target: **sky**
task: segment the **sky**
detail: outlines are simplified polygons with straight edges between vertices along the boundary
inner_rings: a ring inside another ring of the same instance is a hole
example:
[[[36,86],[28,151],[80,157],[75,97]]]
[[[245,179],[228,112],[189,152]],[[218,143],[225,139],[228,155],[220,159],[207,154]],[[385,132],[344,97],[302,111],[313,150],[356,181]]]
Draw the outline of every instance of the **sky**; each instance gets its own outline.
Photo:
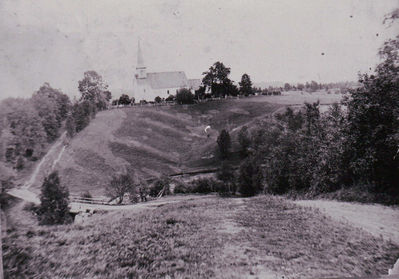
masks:
[[[78,81],[82,79],[85,71],[94,70],[101,74],[116,98],[122,93],[132,93],[137,56],[137,42],[140,37],[144,60],[148,72],[184,70],[188,78],[202,78],[202,73],[218,60],[231,68],[231,79],[239,81],[243,73],[248,73],[253,82],[269,82],[273,81],[294,82],[314,81],[322,82],[355,81],[359,72],[365,73],[379,62],[377,51],[388,38],[394,38],[397,34],[395,26],[382,25],[384,16],[399,6],[398,0],[259,0],[163,0],[131,1],[73,0],[66,1],[46,0],[1,0],[0,5],[0,99],[8,97],[29,97],[45,82],[71,96],[78,96]]]

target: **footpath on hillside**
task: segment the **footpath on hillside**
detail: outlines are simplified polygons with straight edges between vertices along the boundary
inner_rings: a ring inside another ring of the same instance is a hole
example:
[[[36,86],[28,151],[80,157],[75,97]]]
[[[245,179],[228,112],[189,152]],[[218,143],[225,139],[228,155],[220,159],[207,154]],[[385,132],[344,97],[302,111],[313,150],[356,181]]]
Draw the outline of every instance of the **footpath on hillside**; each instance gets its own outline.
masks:
[[[399,245],[399,207],[391,207],[374,204],[366,204],[343,202],[328,200],[298,200],[293,202],[299,205],[320,209],[319,210],[323,213],[339,221],[347,222],[355,226],[363,229],[376,237],[382,237],[387,240],[390,240]]]

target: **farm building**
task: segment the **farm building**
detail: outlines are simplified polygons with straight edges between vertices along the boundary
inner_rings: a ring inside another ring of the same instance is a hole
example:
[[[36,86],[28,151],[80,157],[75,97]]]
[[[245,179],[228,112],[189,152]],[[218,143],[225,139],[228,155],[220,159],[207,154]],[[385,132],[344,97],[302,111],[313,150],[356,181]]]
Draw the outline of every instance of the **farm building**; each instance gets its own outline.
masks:
[[[170,95],[175,95],[179,89],[184,88],[190,89],[194,91],[198,89],[201,83],[201,79],[187,79],[185,72],[181,71],[161,72],[157,72],[147,73],[139,41],[138,45],[137,60],[136,73],[133,82],[133,94],[136,101],[146,100],[147,101],[154,101],[155,97],[167,98]]]

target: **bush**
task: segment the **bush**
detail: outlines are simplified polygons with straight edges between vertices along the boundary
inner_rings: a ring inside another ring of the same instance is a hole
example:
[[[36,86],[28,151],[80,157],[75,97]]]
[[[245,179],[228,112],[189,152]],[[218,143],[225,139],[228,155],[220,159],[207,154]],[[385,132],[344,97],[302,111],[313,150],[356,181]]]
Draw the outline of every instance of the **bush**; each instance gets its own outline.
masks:
[[[118,204],[122,203],[124,198],[125,194],[131,193],[135,187],[134,181],[133,181],[132,177],[128,174],[121,174],[117,176],[113,176],[113,177],[109,185],[107,186],[106,191],[109,196],[113,199],[118,199]]]
[[[232,194],[234,195],[236,191],[235,174],[233,169],[232,166],[224,162],[222,162],[220,170],[218,171],[216,175],[218,180],[222,181],[222,184],[221,182],[217,191],[221,195],[226,196]]]
[[[166,177],[162,177],[153,182],[149,189],[149,195],[152,197],[157,197],[162,190],[163,190],[163,195],[170,195],[170,180]]]
[[[165,100],[165,101],[170,102],[171,101],[175,101],[175,99],[176,99],[174,95],[169,95]]]
[[[247,159],[240,167],[238,181],[239,179],[239,189],[240,193],[244,196],[253,196],[261,191],[261,178],[260,171],[255,165],[253,162]]]
[[[24,205],[23,210],[34,214],[39,214],[40,212],[40,206],[33,204],[35,203],[29,202]]]
[[[220,133],[217,139],[217,143],[219,148],[220,155],[222,159],[226,159],[228,156],[231,145],[231,141],[229,133],[224,128]]]
[[[18,171],[19,171],[23,169],[25,165],[24,162],[24,158],[21,156],[19,156],[16,163],[16,166],[15,166]]]
[[[92,196],[90,192],[89,191],[86,191],[80,196],[84,199],[92,199]]]
[[[192,186],[192,192],[195,193],[200,193],[205,194],[217,191],[218,190],[220,186],[220,182],[217,181],[217,180],[210,178],[200,178],[191,182]]]
[[[241,128],[238,134],[238,141],[240,145],[240,154],[242,158],[244,158],[248,156],[250,144],[251,144],[250,138],[247,126],[245,126]]]
[[[68,189],[60,184],[60,180],[57,171],[53,171],[49,176],[45,178],[41,188],[41,198],[40,196],[41,204],[39,210],[39,223],[43,225],[63,224],[71,222],[71,218],[69,213],[69,209],[68,205],[69,201],[69,194]]]
[[[161,97],[157,96],[157,98],[156,96],[154,100],[155,102],[156,103],[161,103],[162,101]]]
[[[176,182],[176,186],[174,188],[174,194],[186,194],[191,192],[191,188],[189,186],[182,182]]]
[[[185,88],[179,89],[176,95],[176,100],[178,104],[193,104],[194,102],[194,96],[191,92],[191,91]]]

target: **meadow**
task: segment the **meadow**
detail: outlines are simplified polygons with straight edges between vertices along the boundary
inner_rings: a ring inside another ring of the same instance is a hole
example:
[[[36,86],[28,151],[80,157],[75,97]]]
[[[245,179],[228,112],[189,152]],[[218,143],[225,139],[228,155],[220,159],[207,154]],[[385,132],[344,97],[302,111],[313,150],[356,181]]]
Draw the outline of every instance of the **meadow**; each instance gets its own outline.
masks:
[[[9,225],[3,248],[6,278],[274,278],[312,278],[385,274],[399,255],[399,247],[395,244],[373,236],[360,229],[333,220],[318,211],[296,205],[282,198],[270,196],[262,196],[251,198],[222,198],[213,195],[203,196],[190,195],[176,204],[158,204],[151,209],[143,211],[127,210],[111,212],[99,212],[82,224],[51,226],[37,226],[32,216],[25,212],[25,217]]]

